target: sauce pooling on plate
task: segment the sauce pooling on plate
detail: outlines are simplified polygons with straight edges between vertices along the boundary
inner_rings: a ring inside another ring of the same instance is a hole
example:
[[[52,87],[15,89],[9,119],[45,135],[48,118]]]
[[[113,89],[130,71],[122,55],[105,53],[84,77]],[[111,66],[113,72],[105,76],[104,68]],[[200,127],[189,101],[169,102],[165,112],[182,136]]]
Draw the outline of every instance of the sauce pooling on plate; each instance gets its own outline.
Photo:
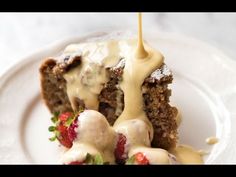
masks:
[[[206,139],[206,143],[210,145],[214,145],[214,144],[218,143],[218,138],[216,137],[209,137]]]

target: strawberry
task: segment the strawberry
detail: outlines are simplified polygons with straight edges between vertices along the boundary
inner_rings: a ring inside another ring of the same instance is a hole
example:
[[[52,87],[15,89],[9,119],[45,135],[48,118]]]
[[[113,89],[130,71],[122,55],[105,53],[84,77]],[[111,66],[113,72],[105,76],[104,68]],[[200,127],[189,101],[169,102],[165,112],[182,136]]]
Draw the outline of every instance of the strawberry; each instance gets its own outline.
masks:
[[[127,139],[122,133],[119,133],[118,135],[118,139],[114,153],[115,154],[116,162],[119,164],[124,164],[126,159],[127,159],[128,156],[126,152],[125,154],[125,146]]]
[[[135,154],[129,158],[126,162],[126,164],[130,164],[145,165],[149,165],[149,161],[146,157],[142,152],[139,152]]]
[[[149,163],[149,161],[146,157],[142,152],[139,152],[135,154],[135,160],[137,164],[142,165],[148,165]]]
[[[69,112],[66,112],[59,115],[59,120],[64,123],[65,122],[66,122],[69,117],[73,116],[73,113]]]
[[[71,124],[68,128],[67,131],[68,129],[68,136],[70,141],[73,142],[76,137],[77,137],[77,133],[76,133],[75,129],[78,128],[78,118],[76,118]]]
[[[62,124],[60,124],[57,128],[57,129],[59,133],[59,135],[57,137],[58,141],[64,146],[68,148],[71,148],[72,146],[72,142],[69,137],[68,132],[68,131],[67,127]]]
[[[71,148],[73,144],[74,139],[77,137],[77,134],[75,129],[78,127],[78,119],[79,113],[78,113],[64,112],[66,113],[57,114],[59,113],[54,114],[54,117],[52,118],[51,119],[55,126],[50,126],[49,129],[50,132],[54,132],[55,136],[49,139],[52,141],[56,140],[56,139],[64,146],[68,148]]]

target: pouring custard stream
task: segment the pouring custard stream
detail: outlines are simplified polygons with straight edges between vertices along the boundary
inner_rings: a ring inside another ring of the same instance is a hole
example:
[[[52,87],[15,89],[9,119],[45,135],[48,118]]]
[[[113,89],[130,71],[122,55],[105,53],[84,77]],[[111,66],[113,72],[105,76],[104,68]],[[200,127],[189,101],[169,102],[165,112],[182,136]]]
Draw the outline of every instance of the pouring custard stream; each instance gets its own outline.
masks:
[[[139,31],[137,47],[132,50],[126,58],[125,69],[124,67],[122,82],[121,80],[120,86],[124,94],[124,110],[115,122],[114,127],[115,131],[124,134],[127,138],[130,144],[127,150],[129,152],[129,156],[131,156],[136,152],[140,151],[146,154],[150,154],[151,150],[153,155],[158,154],[159,158],[156,157],[156,161],[152,163],[170,163],[167,151],[161,149],[155,148],[155,149],[150,147],[153,136],[153,128],[151,123],[148,119],[144,111],[143,104],[143,98],[141,88],[145,78],[149,76],[154,70],[162,65],[164,58],[161,53],[155,50],[150,47],[143,44],[142,33],[141,18],[141,14],[139,14]],[[135,127],[135,123],[137,125],[139,124],[140,126]],[[134,130],[136,129],[140,129],[140,131]],[[146,134],[150,136],[142,136]]]

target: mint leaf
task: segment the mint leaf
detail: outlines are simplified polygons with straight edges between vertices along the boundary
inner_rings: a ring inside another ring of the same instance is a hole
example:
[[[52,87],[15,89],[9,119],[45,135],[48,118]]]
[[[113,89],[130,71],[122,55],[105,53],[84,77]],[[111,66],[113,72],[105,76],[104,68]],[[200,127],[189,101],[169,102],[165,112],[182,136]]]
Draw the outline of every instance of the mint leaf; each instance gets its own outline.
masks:
[[[128,165],[134,164],[135,160],[135,155],[134,155],[130,157],[126,162],[127,166]]]
[[[103,159],[101,155],[99,154],[98,154],[94,156],[94,164],[97,165],[102,165],[103,163]]]
[[[51,132],[53,132],[57,129],[56,128],[55,126],[51,126],[47,129]]]

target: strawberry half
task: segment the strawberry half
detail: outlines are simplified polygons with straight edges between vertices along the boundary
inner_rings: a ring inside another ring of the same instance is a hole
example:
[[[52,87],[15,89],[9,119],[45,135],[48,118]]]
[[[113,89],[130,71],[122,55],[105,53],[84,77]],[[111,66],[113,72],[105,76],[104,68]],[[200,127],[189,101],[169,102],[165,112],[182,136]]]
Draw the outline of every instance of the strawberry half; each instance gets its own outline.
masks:
[[[127,159],[128,155],[129,154],[125,153],[125,146],[127,139],[122,133],[119,133],[118,135],[118,139],[114,153],[115,155],[116,162],[119,164],[124,164],[126,159]]]

